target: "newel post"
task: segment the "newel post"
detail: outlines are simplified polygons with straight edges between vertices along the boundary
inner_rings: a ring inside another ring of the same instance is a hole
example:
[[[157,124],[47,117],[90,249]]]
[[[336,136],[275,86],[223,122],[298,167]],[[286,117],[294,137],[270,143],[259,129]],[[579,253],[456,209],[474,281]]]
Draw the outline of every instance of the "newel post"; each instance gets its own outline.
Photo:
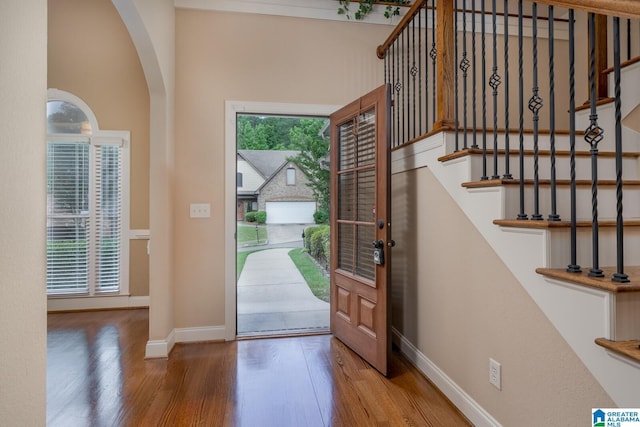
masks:
[[[455,74],[456,60],[454,56],[455,47],[454,20],[454,1],[450,0],[437,0],[436,5],[437,49],[436,73],[437,97],[437,121],[434,125],[433,130],[451,130],[455,129],[454,101]]]

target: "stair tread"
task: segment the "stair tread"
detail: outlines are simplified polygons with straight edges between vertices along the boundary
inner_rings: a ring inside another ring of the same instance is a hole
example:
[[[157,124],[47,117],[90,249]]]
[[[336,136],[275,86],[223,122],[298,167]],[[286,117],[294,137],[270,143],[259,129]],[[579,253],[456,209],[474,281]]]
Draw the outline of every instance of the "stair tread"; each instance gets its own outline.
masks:
[[[438,158],[438,161],[443,162],[471,155],[482,155],[483,151],[481,148],[467,148],[442,156]],[[615,152],[611,151],[599,151],[598,156],[605,158],[615,158]],[[640,152],[634,152],[631,151],[623,153],[623,157],[632,158],[636,158],[640,157]],[[564,150],[556,150],[556,157],[566,157],[570,156],[570,151]],[[576,151],[576,157],[590,157],[591,155],[587,149],[586,151]],[[539,150],[539,156],[550,156],[550,150]],[[519,154],[519,149],[515,148],[509,150],[510,154],[517,155]],[[533,150],[529,149],[525,149],[524,154],[528,156],[533,156]],[[500,148],[497,153],[504,155],[506,150]],[[487,149],[487,154],[493,155],[493,149]]]
[[[492,179],[476,181],[473,181],[462,183],[462,186],[466,188],[475,188],[494,187],[506,185],[519,185],[520,180],[515,178],[511,179],[497,178],[499,179]],[[599,180],[597,184],[600,186],[616,186],[616,180]],[[640,180],[623,180],[623,185],[627,187],[632,186],[640,186]],[[556,186],[569,186],[571,181],[567,179],[556,179]],[[576,186],[591,186],[591,180],[576,180]],[[544,186],[550,185],[550,179],[539,179],[539,185]],[[525,185],[533,185],[534,181],[533,179],[525,179],[524,181]]]
[[[603,338],[595,338],[595,343],[605,348],[614,352],[625,356],[637,361],[640,362],[640,340],[617,341],[613,341]]]
[[[570,228],[572,222],[568,221],[528,220],[498,219],[493,221],[494,224],[506,227],[511,227],[543,229],[566,228]],[[616,220],[598,220],[598,227],[613,227],[617,226]],[[636,227],[640,226],[640,219],[628,219],[623,221],[623,225],[626,227]],[[582,228],[592,228],[592,220],[576,220],[576,226]]]
[[[616,271],[616,267],[601,267],[605,277],[602,278],[588,277],[589,267],[582,267],[582,272],[578,273],[572,273],[560,268],[537,268],[536,273],[549,277],[570,282],[575,284],[607,291],[615,293],[630,292],[640,292],[640,266],[626,266],[625,273],[629,276],[630,282],[626,283],[620,283],[612,282],[611,278]]]

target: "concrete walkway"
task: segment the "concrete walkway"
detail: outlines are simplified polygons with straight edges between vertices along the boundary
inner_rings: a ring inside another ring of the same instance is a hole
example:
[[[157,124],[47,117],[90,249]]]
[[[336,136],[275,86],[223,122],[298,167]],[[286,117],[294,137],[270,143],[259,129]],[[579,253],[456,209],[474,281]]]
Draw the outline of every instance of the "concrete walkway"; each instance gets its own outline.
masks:
[[[329,328],[329,304],[315,297],[288,254],[290,247],[259,251],[248,256],[237,284],[237,335],[255,335],[312,331]]]

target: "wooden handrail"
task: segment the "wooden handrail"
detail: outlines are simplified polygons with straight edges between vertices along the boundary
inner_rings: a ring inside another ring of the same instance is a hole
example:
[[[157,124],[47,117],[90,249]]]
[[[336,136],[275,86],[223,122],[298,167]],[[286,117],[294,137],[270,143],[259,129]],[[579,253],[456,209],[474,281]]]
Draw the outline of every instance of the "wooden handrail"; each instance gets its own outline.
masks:
[[[569,9],[580,10],[587,12],[591,12],[602,15],[609,15],[630,18],[640,18],[640,0],[532,0],[539,4],[551,5]],[[423,8],[432,9],[426,6],[426,0],[415,0],[412,5],[392,32],[386,39],[383,44],[379,45],[376,51],[377,55],[380,59],[384,59],[387,51],[402,32],[419,12]]]
[[[382,45],[378,46],[377,51],[377,55],[380,59],[384,59],[387,50],[394,42],[399,36],[406,27],[410,24],[413,19],[426,4],[426,0],[416,0],[414,3],[406,13],[398,24]]]
[[[536,3],[562,7],[562,8],[578,10],[604,15],[616,16],[628,18],[640,18],[640,1],[636,0],[535,0]]]

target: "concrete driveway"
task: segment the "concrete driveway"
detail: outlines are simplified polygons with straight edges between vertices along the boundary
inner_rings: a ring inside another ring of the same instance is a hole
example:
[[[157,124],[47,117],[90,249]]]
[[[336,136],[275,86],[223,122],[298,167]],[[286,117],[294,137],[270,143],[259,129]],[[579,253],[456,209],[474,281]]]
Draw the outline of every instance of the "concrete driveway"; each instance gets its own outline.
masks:
[[[329,330],[329,304],[315,297],[288,254],[291,248],[277,248],[260,251],[249,255],[237,283],[237,335],[254,335]]]

